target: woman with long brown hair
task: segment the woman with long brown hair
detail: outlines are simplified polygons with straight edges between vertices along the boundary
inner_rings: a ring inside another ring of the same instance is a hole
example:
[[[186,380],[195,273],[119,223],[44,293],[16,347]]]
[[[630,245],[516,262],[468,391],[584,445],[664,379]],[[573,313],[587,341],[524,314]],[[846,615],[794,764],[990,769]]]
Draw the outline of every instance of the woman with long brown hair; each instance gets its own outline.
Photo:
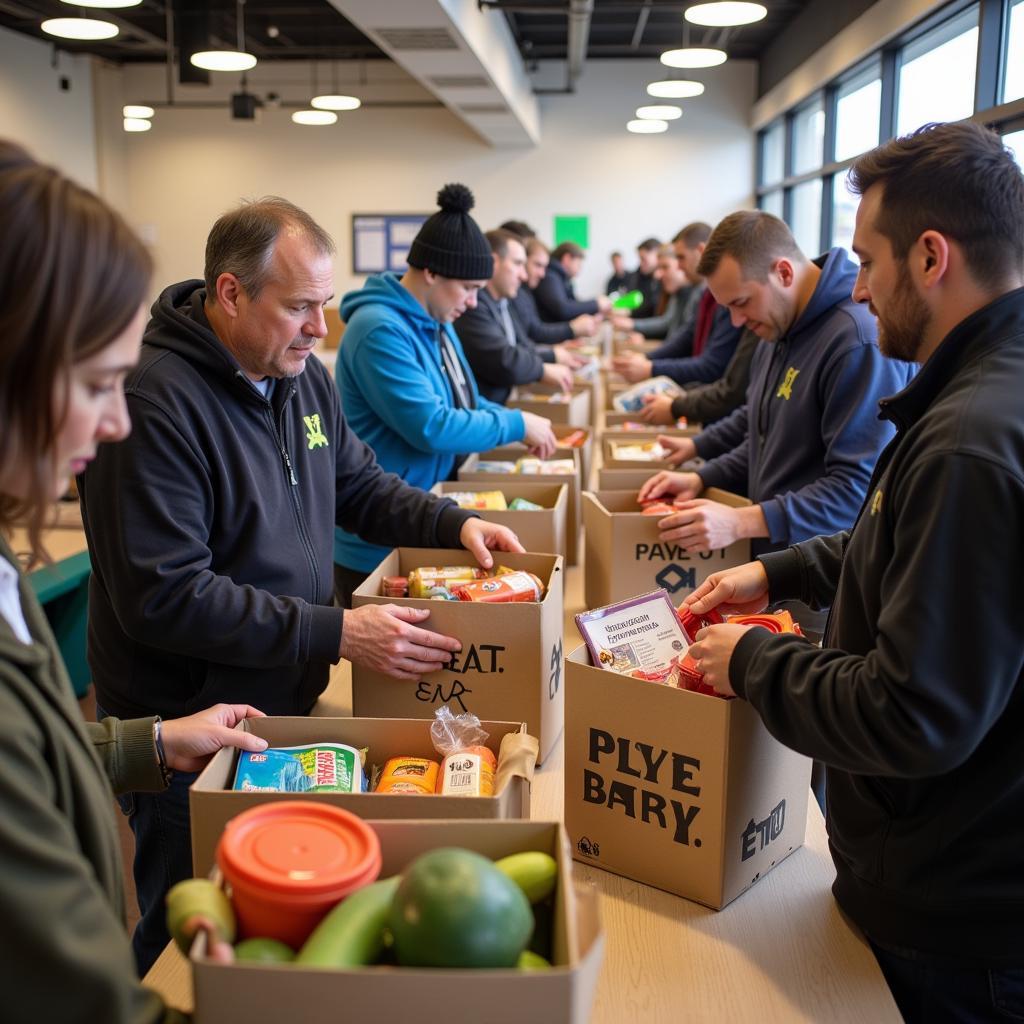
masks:
[[[4,1019],[116,1023],[182,1019],[138,983],[125,929],[122,865],[111,801],[112,792],[163,789],[172,771],[195,771],[222,745],[262,750],[265,741],[233,729],[240,719],[261,714],[247,705],[219,705],[189,717],[163,723],[153,718],[84,723],[47,621],[6,542],[0,536],[0,910],[7,939],[0,964]],[[131,429],[123,396],[123,378],[138,359],[151,266],[148,252],[119,216],[95,196],[51,168],[38,164],[20,147],[0,140],[0,533],[8,532],[16,520],[27,523],[32,559],[40,558],[47,511],[103,443],[123,439]]]

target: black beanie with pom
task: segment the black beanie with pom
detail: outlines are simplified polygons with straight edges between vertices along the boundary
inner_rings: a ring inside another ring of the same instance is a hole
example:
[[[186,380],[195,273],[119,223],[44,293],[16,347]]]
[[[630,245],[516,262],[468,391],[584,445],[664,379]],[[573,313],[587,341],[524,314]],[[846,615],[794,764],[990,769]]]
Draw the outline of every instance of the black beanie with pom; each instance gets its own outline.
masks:
[[[408,265],[423,270],[427,269],[444,277],[462,280],[490,280],[494,265],[490,244],[469,213],[474,204],[473,193],[463,184],[448,184],[438,192],[437,200],[440,210],[423,223],[410,248],[407,259]]]

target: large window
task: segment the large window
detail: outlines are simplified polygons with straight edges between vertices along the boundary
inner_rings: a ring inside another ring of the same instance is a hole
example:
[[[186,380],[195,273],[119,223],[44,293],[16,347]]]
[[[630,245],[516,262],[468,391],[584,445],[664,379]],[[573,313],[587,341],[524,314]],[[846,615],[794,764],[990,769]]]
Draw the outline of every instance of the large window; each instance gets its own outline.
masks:
[[[1024,170],[1024,129],[1007,134],[1003,137],[1003,141],[1014,154],[1018,163]]]
[[[793,117],[793,158],[792,173],[800,174],[820,166],[823,161],[824,123],[825,119],[822,101],[820,97],[814,102],[798,110]]]
[[[766,212],[770,213],[781,219],[784,215],[784,202],[782,190],[777,190],[766,194],[761,197],[760,208]]]
[[[835,160],[841,161],[854,157],[875,147],[879,141],[881,101],[881,83],[880,70],[877,66],[841,85],[837,95]]]
[[[781,118],[762,135],[762,183],[768,183],[781,182],[785,174],[785,123]]]
[[[1005,78],[1001,98],[1003,102],[1009,102],[1024,97],[1024,0],[1012,0],[1009,11],[1005,68]]]
[[[792,192],[792,214],[790,220],[790,226],[797,243],[805,254],[812,257],[819,255],[820,246],[822,203],[822,179],[814,178],[795,187]]]
[[[830,245],[844,248],[850,251],[854,232],[856,210],[859,202],[859,197],[855,196],[849,191],[846,171],[835,175],[833,182],[832,211],[832,235]]]

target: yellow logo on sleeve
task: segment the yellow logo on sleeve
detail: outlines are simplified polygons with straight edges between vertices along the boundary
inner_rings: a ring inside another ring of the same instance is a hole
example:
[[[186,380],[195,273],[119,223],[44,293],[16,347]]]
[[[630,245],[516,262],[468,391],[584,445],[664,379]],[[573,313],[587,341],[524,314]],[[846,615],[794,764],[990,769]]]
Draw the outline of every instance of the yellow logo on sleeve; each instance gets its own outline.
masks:
[[[870,515],[873,516],[877,515],[881,508],[883,497],[883,493],[881,489],[877,489],[873,495],[870,507]]]
[[[801,371],[790,366],[787,370],[784,378],[778,389],[776,397],[784,399],[788,401],[792,396],[792,390],[795,380]]]
[[[312,450],[319,447],[329,447],[328,437],[322,432],[321,419],[319,412],[308,416],[304,416],[303,419],[307,429],[308,450]]]

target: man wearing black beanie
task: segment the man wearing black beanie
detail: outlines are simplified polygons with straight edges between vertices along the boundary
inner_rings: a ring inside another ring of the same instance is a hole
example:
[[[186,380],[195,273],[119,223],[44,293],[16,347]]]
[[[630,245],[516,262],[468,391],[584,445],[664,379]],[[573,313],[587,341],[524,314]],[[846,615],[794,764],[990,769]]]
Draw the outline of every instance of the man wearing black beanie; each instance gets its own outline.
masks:
[[[346,326],[336,368],[336,380],[348,424],[374,451],[381,466],[426,490],[438,481],[451,478],[463,456],[520,440],[543,458],[554,452],[555,440],[549,421],[533,414],[504,408],[481,396],[451,323],[468,309],[475,308],[478,290],[488,282],[494,269],[490,245],[469,213],[475,203],[469,188],[451,183],[438,192],[439,211],[425,221],[409,249],[407,271],[400,277],[391,273],[370,276],[363,288],[343,296],[340,315]],[[338,598],[344,603],[358,583],[379,564],[388,551],[338,529],[335,540],[335,575]]]

